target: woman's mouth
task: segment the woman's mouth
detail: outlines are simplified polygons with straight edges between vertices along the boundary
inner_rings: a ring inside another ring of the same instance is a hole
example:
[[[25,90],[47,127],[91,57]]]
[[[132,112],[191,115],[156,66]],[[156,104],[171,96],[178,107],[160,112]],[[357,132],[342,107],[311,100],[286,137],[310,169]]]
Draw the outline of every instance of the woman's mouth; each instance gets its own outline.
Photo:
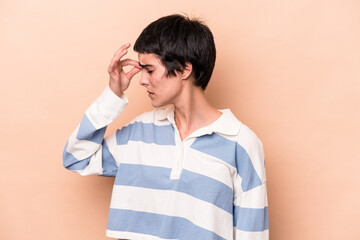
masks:
[[[155,96],[154,95],[154,93],[149,91],[147,91],[149,97]]]

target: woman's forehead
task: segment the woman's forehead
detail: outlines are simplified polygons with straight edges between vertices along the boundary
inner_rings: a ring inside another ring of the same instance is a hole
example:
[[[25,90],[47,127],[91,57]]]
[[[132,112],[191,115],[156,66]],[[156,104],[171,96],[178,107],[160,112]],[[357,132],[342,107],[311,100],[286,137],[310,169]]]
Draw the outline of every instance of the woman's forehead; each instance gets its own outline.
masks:
[[[138,56],[140,66],[145,67],[149,66],[153,66],[162,65],[160,58],[155,54],[151,53],[139,53]]]

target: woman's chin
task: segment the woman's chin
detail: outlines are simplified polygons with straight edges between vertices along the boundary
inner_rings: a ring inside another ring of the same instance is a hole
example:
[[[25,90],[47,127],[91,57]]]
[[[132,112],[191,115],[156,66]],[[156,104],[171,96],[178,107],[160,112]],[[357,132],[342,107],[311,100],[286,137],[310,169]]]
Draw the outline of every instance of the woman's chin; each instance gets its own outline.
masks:
[[[154,108],[158,108],[166,106],[167,104],[157,102],[153,101],[151,101],[151,104]]]

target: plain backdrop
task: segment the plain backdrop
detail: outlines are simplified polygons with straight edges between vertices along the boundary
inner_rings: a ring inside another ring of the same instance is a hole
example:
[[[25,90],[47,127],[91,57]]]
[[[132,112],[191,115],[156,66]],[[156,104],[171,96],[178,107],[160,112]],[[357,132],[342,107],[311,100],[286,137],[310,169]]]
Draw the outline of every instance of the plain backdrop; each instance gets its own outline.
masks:
[[[96,176],[83,177],[62,167],[62,152],[67,139],[81,120],[86,109],[102,92],[108,83],[107,67],[115,51],[125,42],[133,43],[144,27],[161,16],[176,13],[183,13],[203,19],[213,31],[217,49],[217,60],[213,76],[206,92],[209,101],[219,108],[230,108],[239,119],[257,133],[265,146],[271,240],[338,239],[360,239],[360,173],[360,110],[360,2],[356,0],[320,0],[224,1],[192,0],[172,1],[58,0],[0,0],[0,124],[1,128],[0,149],[0,239],[12,240],[31,239],[73,240],[78,239],[96,240],[104,239],[111,194],[114,179]],[[138,74],[126,93],[131,102],[123,115],[108,127],[106,136],[143,111],[152,109],[144,88],[140,86]],[[130,50],[129,57],[137,59],[137,54]]]

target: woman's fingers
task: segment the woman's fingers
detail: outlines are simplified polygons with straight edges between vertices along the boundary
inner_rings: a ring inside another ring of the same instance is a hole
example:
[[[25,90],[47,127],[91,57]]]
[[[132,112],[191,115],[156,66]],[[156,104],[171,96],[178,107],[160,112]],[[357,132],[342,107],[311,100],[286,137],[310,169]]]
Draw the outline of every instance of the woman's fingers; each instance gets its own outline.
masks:
[[[129,80],[132,79],[133,76],[137,74],[137,73],[141,71],[141,68],[136,67],[134,66],[127,74],[126,72],[126,76]]]
[[[132,59],[126,59],[122,60],[122,59],[127,53],[130,46],[129,42],[128,44],[125,44],[116,51],[112,59],[108,68],[108,72],[110,76],[110,82],[117,82],[118,86],[118,88],[114,90],[114,91],[119,93],[125,91],[128,87],[133,76],[140,72],[142,68],[139,63],[139,62]],[[132,68],[127,72],[123,71],[123,67],[125,67],[126,66],[132,66]]]
[[[126,49],[128,49],[130,47],[130,43],[127,43],[123,45],[114,53],[114,57],[115,56]]]
[[[113,58],[112,61],[117,62],[119,62],[122,57],[127,54],[128,50],[127,50],[130,46],[130,44],[129,43],[124,45],[115,53]]]
[[[116,51],[112,59],[111,60],[110,64],[108,68],[108,71],[109,73],[113,71],[118,67],[120,59],[125,55],[126,55],[128,51],[126,50],[130,47],[130,43],[126,43],[128,44],[125,44]]]
[[[124,67],[125,66],[131,65],[132,66],[139,68],[141,68],[141,65],[140,67],[139,62],[131,59],[125,59],[120,61],[120,65]]]
[[[112,72],[117,68],[121,69],[119,70],[121,71],[124,66],[133,66],[138,69],[141,70],[141,65],[140,67],[139,62],[131,59],[126,59],[118,62],[114,61],[113,60],[109,66],[108,71],[109,73]]]
[[[125,50],[119,53],[119,54],[115,56],[111,59],[111,64],[110,62],[109,69],[110,67],[112,71],[115,70],[116,67],[118,67],[120,59],[127,53],[127,50]]]

